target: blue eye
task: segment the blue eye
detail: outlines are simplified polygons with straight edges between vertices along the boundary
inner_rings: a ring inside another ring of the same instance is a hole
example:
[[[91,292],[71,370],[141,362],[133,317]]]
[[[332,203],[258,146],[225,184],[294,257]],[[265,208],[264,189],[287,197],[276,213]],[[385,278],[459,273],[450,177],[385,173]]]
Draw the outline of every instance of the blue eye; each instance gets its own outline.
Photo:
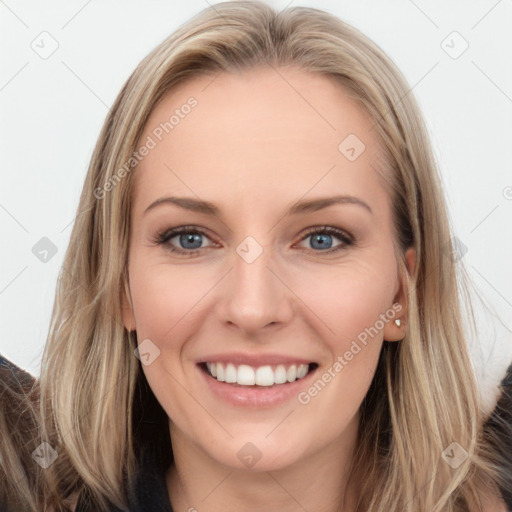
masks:
[[[201,237],[204,236],[200,234],[189,233],[183,234],[178,235],[180,244],[185,248],[192,249],[196,249],[201,247],[202,243]],[[187,246],[188,244],[192,244],[194,246]]]
[[[313,228],[307,232],[305,237],[301,240],[311,239],[311,247],[314,249],[320,249],[320,252],[333,252],[347,247],[348,246],[353,245],[354,241],[352,237],[340,229],[329,226],[325,226],[320,228],[318,227]],[[343,242],[332,248],[332,238],[337,238]],[[313,252],[319,252],[318,250]]]
[[[314,248],[318,248],[323,250],[325,249],[329,249],[332,245],[332,235],[323,233],[320,234],[308,235],[313,237],[312,240],[312,244]],[[317,245],[316,247],[314,246]]]
[[[168,249],[172,252],[183,253],[187,255],[193,255],[200,251],[203,241],[201,237],[208,237],[204,232],[192,226],[183,226],[166,231],[158,235],[157,239],[154,241],[158,244],[162,245],[166,244]],[[180,247],[171,244],[171,240],[177,237]]]
[[[157,236],[155,243],[159,245],[165,245],[169,251],[189,256],[197,254],[203,249],[216,245],[202,246],[203,241],[202,236],[210,240],[204,231],[193,226],[182,226],[165,231]],[[329,226],[311,228],[301,239],[301,242],[310,238],[312,246],[305,249],[313,249],[313,252],[334,252],[345,248],[355,243],[353,237],[340,229]],[[336,238],[342,242],[333,247],[333,238]],[[170,242],[175,238],[177,239],[178,247]]]

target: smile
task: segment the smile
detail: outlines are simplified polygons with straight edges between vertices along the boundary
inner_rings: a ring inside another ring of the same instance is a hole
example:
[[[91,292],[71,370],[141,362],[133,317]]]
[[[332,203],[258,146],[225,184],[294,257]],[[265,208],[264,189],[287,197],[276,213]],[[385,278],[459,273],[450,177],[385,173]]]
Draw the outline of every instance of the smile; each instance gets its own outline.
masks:
[[[255,367],[244,364],[236,365],[233,363],[207,362],[202,364],[203,369],[212,377],[219,382],[223,382],[245,386],[264,386],[266,387],[290,383],[303,378],[312,370],[317,367],[316,363],[304,364],[290,364],[286,365],[282,364],[272,366],[268,365]]]

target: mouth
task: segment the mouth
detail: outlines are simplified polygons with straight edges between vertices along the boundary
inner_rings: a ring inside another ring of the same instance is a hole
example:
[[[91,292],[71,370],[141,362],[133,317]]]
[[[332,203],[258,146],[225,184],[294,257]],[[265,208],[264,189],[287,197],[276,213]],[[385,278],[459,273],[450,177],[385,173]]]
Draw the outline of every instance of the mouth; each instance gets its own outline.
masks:
[[[307,364],[289,364],[267,365],[257,367],[244,364],[239,364],[219,362],[202,362],[198,364],[202,371],[217,382],[223,382],[234,386],[258,388],[271,388],[286,385],[302,379],[314,371],[319,365],[314,362]]]

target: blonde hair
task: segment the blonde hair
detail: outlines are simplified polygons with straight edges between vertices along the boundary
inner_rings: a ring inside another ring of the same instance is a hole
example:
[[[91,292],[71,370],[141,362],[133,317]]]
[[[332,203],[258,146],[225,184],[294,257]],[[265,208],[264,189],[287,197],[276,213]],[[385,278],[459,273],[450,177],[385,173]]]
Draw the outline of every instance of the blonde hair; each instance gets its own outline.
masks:
[[[362,405],[358,445],[351,478],[359,487],[357,510],[367,512],[480,511],[479,492],[487,487],[497,493],[498,471],[481,432],[483,421],[466,344],[458,292],[465,289],[463,269],[449,255],[452,248],[450,227],[438,174],[420,112],[405,80],[390,59],[360,32],[330,14],[313,8],[293,7],[280,12],[259,1],[218,3],[195,16],[152,51],[132,73],[110,110],[91,159],[69,245],[59,278],[49,334],[43,357],[41,376],[41,437],[58,450],[58,458],[46,471],[46,506],[65,511],[61,497],[81,491],[100,509],[110,503],[126,510],[128,487],[136,472],[134,404],[145,379],[134,353],[137,338],[123,327],[121,297],[128,295],[127,262],[134,169],[120,179],[119,170],[132,156],[149,115],[161,98],[173,87],[196,75],[239,71],[258,66],[293,66],[332,78],[358,101],[374,122],[375,133],[381,143],[392,177],[386,181],[393,206],[396,251],[399,268],[408,285],[407,332],[402,342],[384,343],[373,383]],[[441,453],[454,441],[469,455],[456,470],[443,461]],[[413,276],[406,270],[404,251],[413,245],[417,256]],[[97,198],[107,181],[116,185]]]

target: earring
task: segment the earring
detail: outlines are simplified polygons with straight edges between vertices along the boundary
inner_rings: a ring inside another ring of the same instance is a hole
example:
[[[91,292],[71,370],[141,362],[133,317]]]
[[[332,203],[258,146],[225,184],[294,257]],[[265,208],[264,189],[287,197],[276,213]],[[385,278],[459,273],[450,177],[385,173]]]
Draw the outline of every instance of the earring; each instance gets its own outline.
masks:
[[[400,327],[401,325],[401,320],[399,319],[395,319],[395,323],[397,327]]]

